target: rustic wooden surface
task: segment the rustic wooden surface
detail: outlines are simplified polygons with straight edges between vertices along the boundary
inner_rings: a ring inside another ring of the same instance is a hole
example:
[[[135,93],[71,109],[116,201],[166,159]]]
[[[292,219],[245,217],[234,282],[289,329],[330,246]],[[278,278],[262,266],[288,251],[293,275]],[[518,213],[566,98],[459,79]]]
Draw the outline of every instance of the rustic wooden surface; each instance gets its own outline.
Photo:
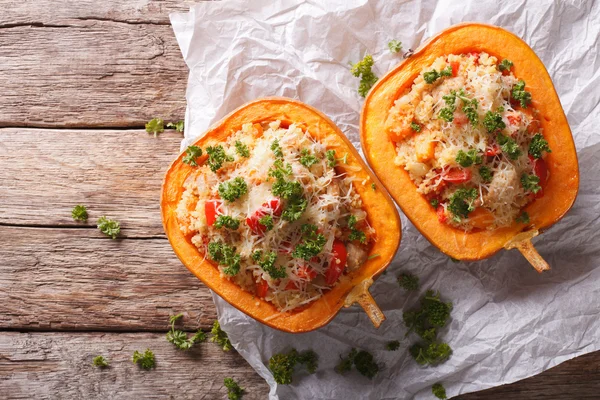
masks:
[[[209,342],[188,354],[176,351],[164,338],[168,316],[183,311],[185,330],[208,329],[216,315],[208,290],[180,265],[161,229],[158,199],[162,175],[177,152],[181,136],[171,131],[154,138],[141,129],[146,121],[158,115],[170,121],[183,118],[187,72],[168,21],[168,12],[186,10],[189,3],[177,0],[106,0],[101,2],[66,0],[0,0],[0,84],[3,89],[0,105],[0,157],[0,371],[0,398],[19,399],[169,398],[222,399],[227,396],[221,382],[225,376],[234,376],[248,391],[247,399],[267,398],[268,386],[235,352],[225,353]],[[517,383],[458,397],[462,399],[600,399],[600,352],[573,359],[532,378]],[[93,222],[103,214],[122,222],[122,237],[116,242],[101,236]],[[140,371],[130,360],[132,351],[153,348],[157,358],[156,371]],[[70,217],[70,209],[79,203],[89,206],[90,222],[77,224]],[[90,366],[92,356],[105,354],[112,366],[103,372]]]

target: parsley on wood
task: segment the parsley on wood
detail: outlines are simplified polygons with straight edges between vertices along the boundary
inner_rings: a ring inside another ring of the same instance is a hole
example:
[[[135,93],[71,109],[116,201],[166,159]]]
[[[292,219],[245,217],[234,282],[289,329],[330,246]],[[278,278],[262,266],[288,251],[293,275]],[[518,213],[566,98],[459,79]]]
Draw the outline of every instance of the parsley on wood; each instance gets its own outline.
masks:
[[[187,333],[181,330],[176,330],[175,325],[179,319],[183,317],[183,314],[178,314],[169,317],[170,329],[166,336],[167,341],[173,344],[177,348],[181,350],[187,350],[191,348],[194,344],[202,342],[206,340],[206,335],[199,329],[189,340],[187,334]]]
[[[106,368],[109,366],[108,361],[101,355],[99,355],[93,358],[93,365],[99,368]]]
[[[120,232],[120,224],[117,220],[110,219],[105,216],[101,216],[98,220],[97,226],[100,231],[112,239],[116,239]]]
[[[142,353],[136,350],[133,354],[132,360],[134,364],[138,364],[142,369],[149,370],[155,367],[155,358],[154,354],[151,350],[147,349],[144,353]]]
[[[88,214],[87,209],[84,205],[76,205],[73,209],[71,214],[73,219],[73,220],[85,222],[88,218]]]
[[[218,321],[215,321],[211,330],[211,337],[210,341],[216,343],[225,351],[230,351],[233,347],[230,341],[226,332],[222,330]]]
[[[228,399],[231,400],[241,400],[244,393],[244,389],[239,386],[232,378],[226,377],[228,378],[224,378],[224,385],[228,390]]]
[[[157,135],[163,132],[164,132],[164,122],[162,119],[158,118],[154,118],[147,123],[145,125],[146,132],[155,136],[153,137],[157,137]]]
[[[177,132],[182,133],[184,132],[184,122],[185,121],[181,120],[176,122],[171,122],[166,125],[167,128],[176,130]]]

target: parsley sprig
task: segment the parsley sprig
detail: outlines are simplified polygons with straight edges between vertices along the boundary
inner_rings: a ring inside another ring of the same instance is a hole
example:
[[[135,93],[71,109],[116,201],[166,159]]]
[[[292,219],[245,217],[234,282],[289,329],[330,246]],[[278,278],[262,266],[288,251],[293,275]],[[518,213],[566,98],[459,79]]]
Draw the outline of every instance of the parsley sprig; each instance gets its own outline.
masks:
[[[197,146],[193,145],[189,146],[188,146],[185,152],[186,154],[183,158],[183,163],[185,163],[191,166],[198,166],[197,162],[197,158],[201,156],[202,156],[203,152],[201,148]]]
[[[325,236],[317,232],[317,226],[310,224],[304,224],[301,226],[302,238],[302,242],[296,246],[292,253],[293,258],[301,258],[309,261],[311,258],[316,256],[322,251],[326,241]]]
[[[225,351],[230,351],[233,347],[230,341],[226,332],[222,330],[218,321],[215,321],[211,330],[211,336],[210,341],[216,343]]]
[[[215,146],[207,146],[206,151],[209,157],[207,162],[212,172],[215,172],[221,168],[225,162],[229,162],[234,161],[234,158],[226,153],[222,145]]]
[[[101,355],[97,355],[99,356],[94,357],[92,363],[95,366],[99,368],[106,368],[109,366],[108,361]]]
[[[511,95],[512,95],[513,100],[520,102],[521,107],[526,108],[531,102],[531,96],[530,92],[525,91],[525,86],[526,84],[524,80],[519,80],[513,87]]]
[[[239,386],[232,378],[227,377],[225,378],[224,379],[224,385],[228,390],[228,399],[231,400],[241,400],[244,393],[244,389]]]
[[[365,376],[371,380],[379,371],[379,367],[372,354],[364,350],[357,351],[355,348],[352,348],[349,354],[345,357],[340,357],[340,363],[335,367],[335,371],[340,374],[351,371],[353,365],[363,376]]]
[[[367,242],[367,238],[365,232],[361,231],[356,228],[357,221],[357,217],[354,215],[350,215],[348,219],[348,226],[351,232],[350,233],[348,237],[348,240],[353,241],[358,241],[362,244],[366,244]]]
[[[252,259],[257,262],[260,267],[266,272],[268,273],[270,277],[274,279],[285,278],[287,274],[285,266],[280,266],[278,269],[275,265],[277,258],[277,254],[274,252],[268,252],[263,258],[263,252],[258,250],[252,254]]]
[[[304,365],[307,371],[311,374],[315,373],[318,367],[318,356],[314,351],[310,350],[299,352],[295,349],[293,349],[287,353],[279,353],[272,356],[269,360],[268,368],[272,372],[274,380],[279,384],[291,384],[293,375],[297,364]]]
[[[473,188],[468,189],[466,188],[458,188],[450,197],[448,206],[448,210],[450,210],[453,215],[453,220],[456,222],[460,222],[462,218],[468,218],[468,214],[475,209],[474,202],[478,194],[477,189]]]
[[[147,133],[152,134],[153,134],[155,138],[160,133],[164,132],[164,122],[162,119],[158,118],[154,118],[147,123],[145,125],[145,129]]]
[[[537,193],[542,189],[540,185],[539,186],[540,180],[541,179],[537,176],[532,174],[530,175],[526,173],[522,174],[522,175],[520,180],[523,187],[526,191],[536,194]]]
[[[399,41],[394,39],[389,42],[388,43],[388,47],[391,53],[397,53],[401,51],[402,47],[402,43]]]
[[[166,336],[167,341],[173,344],[177,349],[184,350],[188,350],[193,347],[194,344],[202,342],[206,340],[206,335],[202,330],[198,330],[192,337],[188,339],[187,333],[181,330],[175,329],[175,325],[179,319],[183,317],[183,314],[179,314],[169,317],[170,329]]]
[[[550,153],[551,151],[548,142],[544,138],[542,134],[536,133],[532,138],[529,147],[528,153],[536,159],[542,158],[542,153],[545,152]]]
[[[503,107],[499,107],[496,112],[488,111],[484,118],[483,124],[486,129],[488,133],[492,133],[503,130],[506,126],[502,119],[501,113],[505,111]]]
[[[242,157],[248,158],[250,155],[249,150],[247,145],[246,145],[239,140],[235,142],[235,146],[237,154]]]
[[[358,92],[360,96],[365,97],[374,84],[377,82],[378,78],[372,71],[372,67],[374,63],[372,56],[367,54],[362,60],[352,65],[351,70],[352,75],[360,78],[360,82]]]
[[[500,147],[503,152],[509,159],[514,160],[518,159],[522,153],[521,149],[514,139],[509,136],[504,135],[499,132],[497,136],[497,141]]]
[[[87,209],[84,205],[76,205],[73,209],[71,214],[73,219],[72,220],[85,222],[88,218],[88,214]]]
[[[423,76],[424,79],[427,84],[432,84],[440,78],[443,77],[451,77],[452,75],[452,68],[450,65],[444,69],[439,72],[438,71],[434,69],[430,71],[424,73]]]
[[[214,224],[213,225],[216,229],[220,229],[224,227],[230,230],[236,230],[238,229],[241,221],[230,216],[222,215],[218,215]]]
[[[504,59],[499,63],[498,68],[501,71],[508,71],[512,68],[513,64],[513,62],[507,59]]]
[[[419,289],[419,278],[416,276],[412,274],[408,273],[403,273],[398,276],[397,281],[400,287],[406,290],[407,291],[415,291]]]
[[[142,369],[149,370],[155,367],[155,358],[154,354],[151,350],[147,349],[144,353],[142,353],[136,350],[133,354],[132,360],[134,364],[138,364]]]
[[[233,202],[248,192],[248,188],[246,183],[243,178],[237,176],[236,178],[219,184],[218,189],[219,194],[221,198],[229,202]]]
[[[120,224],[117,220],[110,219],[105,216],[101,216],[97,222],[97,226],[100,231],[112,239],[116,239],[120,232]]]
[[[457,163],[463,167],[469,167],[474,164],[482,164],[483,158],[476,149],[471,149],[466,152],[461,149],[458,152],[455,159]]]
[[[319,162],[318,158],[310,153],[307,149],[302,149],[301,152],[300,163],[307,168],[309,168],[313,165]]]
[[[210,259],[225,267],[223,271],[226,275],[235,275],[239,272],[240,268],[241,256],[236,253],[236,248],[218,241],[213,241],[208,244],[208,252]]]

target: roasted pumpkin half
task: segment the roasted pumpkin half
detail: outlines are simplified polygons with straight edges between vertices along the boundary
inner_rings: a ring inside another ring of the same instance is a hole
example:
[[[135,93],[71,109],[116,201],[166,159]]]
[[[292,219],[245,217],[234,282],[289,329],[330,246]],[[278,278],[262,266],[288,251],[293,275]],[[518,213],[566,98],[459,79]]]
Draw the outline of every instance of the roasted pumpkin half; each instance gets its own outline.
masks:
[[[504,248],[516,248],[540,271],[550,268],[531,244],[531,238],[561,219],[574,203],[578,189],[579,177],[577,157],[571,131],[550,77],[542,62],[523,40],[502,28],[476,23],[467,23],[451,27],[432,38],[377,82],[366,98],[361,115],[360,131],[362,146],[368,162],[406,215],[429,241],[450,257],[460,260],[481,260]]]
[[[161,210],[164,229],[175,252],[184,265],[211,289],[239,310],[273,328],[294,333],[314,330],[328,323],[341,308],[359,302],[377,327],[385,319],[367,289],[395,256],[401,237],[400,221],[393,201],[348,140],[332,121],[315,109],[298,101],[285,98],[264,98],[245,104],[214,125],[174,161],[166,173],[161,196]]]

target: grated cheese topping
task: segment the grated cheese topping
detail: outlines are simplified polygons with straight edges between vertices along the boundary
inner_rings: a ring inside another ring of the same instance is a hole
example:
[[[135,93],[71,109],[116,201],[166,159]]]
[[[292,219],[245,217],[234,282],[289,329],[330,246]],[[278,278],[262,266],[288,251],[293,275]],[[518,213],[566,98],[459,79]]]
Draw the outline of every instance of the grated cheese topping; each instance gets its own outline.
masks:
[[[239,269],[234,275],[225,263],[218,262],[222,278],[232,280],[242,288],[273,303],[280,311],[288,311],[312,302],[336,284],[339,274],[358,268],[367,260],[369,244],[375,232],[367,223],[367,214],[362,208],[362,201],[355,189],[352,177],[337,172],[332,162],[343,162],[343,156],[335,160],[332,150],[328,157],[326,147],[294,124],[286,128],[278,121],[262,124],[244,124],[241,130],[230,136],[226,142],[220,144],[231,161],[225,161],[220,169],[213,172],[206,163],[197,167],[184,184],[185,190],[177,208],[177,216],[182,232],[192,237],[192,242],[209,260],[211,242],[232,247],[239,258]],[[292,207],[298,196],[288,199],[274,194],[278,179],[274,173],[279,165],[283,182],[299,182],[302,192],[301,196],[306,202],[305,210],[291,218],[285,213]],[[218,187],[240,178],[246,183],[247,191],[233,201],[223,200]],[[322,250],[308,260],[295,254],[295,250],[309,242],[322,234]],[[208,219],[211,214],[226,216],[239,221],[238,229],[218,228]],[[346,265],[339,265],[341,256],[333,243],[342,243],[347,255]],[[248,158],[236,153],[236,142],[241,142],[249,151]],[[275,260],[271,268],[261,266],[272,252]],[[272,228],[259,222],[265,216],[271,220]],[[359,232],[358,239],[352,237],[352,232]],[[334,265],[340,272],[336,275],[332,269]],[[307,227],[313,227],[313,233],[309,233]]]
[[[431,65],[423,69],[412,85],[396,100],[387,117],[386,130],[391,140],[395,142],[397,154],[394,162],[405,169],[421,194],[429,200],[437,211],[440,222],[468,231],[474,229],[493,229],[512,225],[523,213],[522,208],[544,193],[542,188],[547,178],[544,157],[531,157],[530,148],[534,134],[544,135],[539,126],[539,113],[530,104],[530,97],[520,104],[519,99],[523,92],[515,93],[521,83],[510,71],[511,62],[509,68],[500,67],[497,57],[483,53],[451,54],[437,58]],[[461,189],[476,189],[477,197],[466,197],[467,212],[460,214],[450,205]],[[522,180],[530,176],[537,177],[540,185],[524,187]],[[472,163],[463,160],[465,155],[470,155]],[[496,115],[495,125],[487,123]]]

